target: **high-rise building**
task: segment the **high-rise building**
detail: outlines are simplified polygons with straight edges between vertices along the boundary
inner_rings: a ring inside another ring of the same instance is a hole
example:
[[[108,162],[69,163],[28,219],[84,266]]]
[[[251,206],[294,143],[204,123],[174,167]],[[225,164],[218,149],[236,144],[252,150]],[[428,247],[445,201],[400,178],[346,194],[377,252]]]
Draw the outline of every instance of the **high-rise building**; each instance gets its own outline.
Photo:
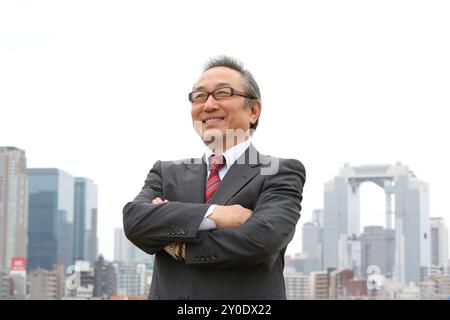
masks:
[[[345,269],[341,270],[334,270],[329,273],[329,299],[337,300],[348,299],[360,299],[367,296],[367,282],[363,279],[359,279],[355,278],[354,272],[350,269]]]
[[[30,280],[30,300],[62,300],[64,293],[64,284],[65,280],[64,273],[64,267],[61,265],[55,265],[55,269],[51,270],[39,269],[32,270],[29,276]]]
[[[26,258],[27,252],[27,237],[28,211],[27,204],[26,157],[24,151],[14,147],[0,147],[0,272],[4,272],[9,273],[13,257]]]
[[[428,185],[417,178],[409,168],[398,163],[394,166],[387,165],[365,166],[351,167],[347,165],[340,170],[340,174],[331,181],[325,184],[324,199],[324,218],[323,245],[324,269],[339,267],[339,252],[338,247],[343,234],[348,238],[360,236],[360,203],[359,186],[365,182],[373,182],[382,188],[386,195],[386,229],[393,229],[393,217],[395,213],[396,245],[395,271],[401,281],[420,283],[421,269],[430,265],[430,233]]]
[[[422,269],[422,276],[421,274],[422,279],[425,279],[427,277],[437,275],[445,275],[443,274],[449,275],[446,268],[444,268],[441,266],[436,266],[432,265],[431,267]]]
[[[121,262],[125,264],[129,264],[133,263],[134,259],[134,255],[133,250],[134,245],[126,238],[124,231],[120,228],[116,228],[114,235],[114,262]]]
[[[361,276],[361,243],[360,238],[354,236],[348,239],[347,238],[348,250],[348,264],[349,262],[348,268],[349,268],[353,271],[356,276]]]
[[[446,272],[449,276],[450,274],[450,259],[449,259],[447,264],[448,268],[447,266],[447,272]]]
[[[323,227],[323,210],[321,209],[314,209],[312,213],[312,222],[316,224],[321,228]]]
[[[13,293],[13,282],[10,276],[4,272],[0,272],[0,300],[7,300],[12,299]]]
[[[377,266],[382,274],[389,278],[393,278],[393,272],[395,260],[395,231],[391,229],[387,230],[380,226],[366,226],[362,235],[361,236],[361,262],[362,276],[367,279],[367,270],[369,266]]]
[[[74,226],[74,260],[84,260],[94,264],[97,257],[98,246],[97,231],[97,187],[90,179],[82,178],[75,178]]]
[[[94,267],[95,271],[94,282],[94,297],[109,297],[117,294],[117,271],[115,267],[111,262],[105,261],[104,256],[100,255],[97,260]]]
[[[447,227],[443,218],[432,217],[430,221],[431,235],[431,265],[436,266],[443,269],[443,272],[446,273],[448,266],[448,246],[449,242],[448,235],[448,231]]]
[[[312,272],[310,275],[310,295],[311,299],[318,300],[325,300],[329,298],[329,273],[320,271],[321,272]]]
[[[341,270],[334,270],[330,272],[329,279],[329,299],[335,300],[338,299],[342,299],[346,297],[346,285],[349,280],[353,279],[353,271],[350,269],[345,269]]]
[[[310,282],[309,277],[301,273],[293,272],[286,272],[284,275],[286,290],[286,296],[287,300],[306,300],[310,299],[310,287],[309,289]]]
[[[351,269],[355,273],[359,275],[361,274],[361,243],[360,238],[355,235],[351,237],[346,236],[345,234],[341,234],[338,245],[338,269]]]
[[[144,290],[145,280],[146,275],[145,272],[145,265],[141,264],[127,265],[121,263],[117,263],[117,294],[121,296],[141,296],[147,294],[142,290]]]
[[[21,300],[26,299],[27,293],[27,283],[26,262],[26,258],[19,258],[15,257],[17,258],[13,258],[12,266],[11,268],[10,275],[13,282],[13,295],[14,299]]]
[[[308,276],[311,271],[319,271],[323,270],[323,212],[321,209],[317,209],[312,212],[312,221],[304,223],[302,229],[302,254],[294,256],[293,264],[295,263],[294,267],[296,268],[297,272],[301,272]]]
[[[322,258],[321,260],[322,254],[321,231],[321,227],[315,222],[308,222],[303,224],[302,233],[302,252],[308,256],[306,258],[310,260],[311,268],[308,273],[312,271],[322,271]]]
[[[120,228],[116,228],[114,236],[114,262],[120,262],[127,265],[133,265],[137,263],[141,263],[145,264],[149,268],[153,267],[154,256],[146,253],[137,247],[126,238],[124,231]]]
[[[290,257],[289,265],[285,265],[285,270],[294,270],[295,272],[299,272],[305,274],[303,275],[308,275],[312,272],[316,271],[320,271],[317,260],[312,259],[309,257],[307,253],[297,253],[292,257]]]
[[[62,170],[51,168],[49,169],[28,169],[29,218],[28,225],[28,270],[40,269],[53,270],[54,265],[62,263],[67,267],[73,264],[73,252],[74,214],[74,178]]]
[[[424,279],[424,280],[421,284],[421,294],[423,298],[440,299],[448,300],[450,297],[450,275],[443,274],[437,275],[430,276]]]
[[[136,296],[143,295],[142,288],[143,278],[145,275],[145,264],[144,267],[144,271],[138,272],[142,269],[137,268],[138,265],[135,262],[135,252],[137,248],[127,239],[122,229],[116,227],[115,232],[115,238],[114,259],[117,272],[117,294],[121,296]]]

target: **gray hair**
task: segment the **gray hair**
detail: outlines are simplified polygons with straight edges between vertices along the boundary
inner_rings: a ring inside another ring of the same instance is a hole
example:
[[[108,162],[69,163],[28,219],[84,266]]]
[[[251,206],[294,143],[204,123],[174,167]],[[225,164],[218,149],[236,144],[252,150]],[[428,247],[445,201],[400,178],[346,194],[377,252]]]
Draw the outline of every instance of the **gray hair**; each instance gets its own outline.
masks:
[[[242,83],[246,88],[246,93],[254,99],[251,99],[246,98],[246,106],[251,107],[256,100],[261,102],[261,96],[260,92],[259,87],[251,72],[244,68],[243,63],[237,59],[226,55],[223,55],[211,58],[203,67],[203,72],[216,67],[226,67],[235,70],[241,74],[241,79]],[[255,123],[250,126],[250,129],[256,130],[259,121],[259,117]]]

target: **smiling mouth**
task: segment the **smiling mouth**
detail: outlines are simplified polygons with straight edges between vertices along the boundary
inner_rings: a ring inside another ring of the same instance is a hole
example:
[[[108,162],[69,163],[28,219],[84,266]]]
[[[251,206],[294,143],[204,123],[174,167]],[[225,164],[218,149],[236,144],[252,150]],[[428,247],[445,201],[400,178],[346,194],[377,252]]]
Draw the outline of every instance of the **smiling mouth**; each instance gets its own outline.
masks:
[[[202,123],[205,124],[215,123],[220,121],[224,119],[224,117],[213,117],[215,118],[205,119],[207,120],[202,120]]]

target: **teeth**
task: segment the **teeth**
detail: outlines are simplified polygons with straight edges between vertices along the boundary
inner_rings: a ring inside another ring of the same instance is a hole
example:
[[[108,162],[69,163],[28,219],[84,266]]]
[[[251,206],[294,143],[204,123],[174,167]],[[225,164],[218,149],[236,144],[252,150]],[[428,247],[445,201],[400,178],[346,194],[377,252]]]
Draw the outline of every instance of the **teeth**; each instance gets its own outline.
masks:
[[[214,119],[210,119],[203,121],[206,123],[218,122],[219,121],[223,119],[220,118],[212,118]]]

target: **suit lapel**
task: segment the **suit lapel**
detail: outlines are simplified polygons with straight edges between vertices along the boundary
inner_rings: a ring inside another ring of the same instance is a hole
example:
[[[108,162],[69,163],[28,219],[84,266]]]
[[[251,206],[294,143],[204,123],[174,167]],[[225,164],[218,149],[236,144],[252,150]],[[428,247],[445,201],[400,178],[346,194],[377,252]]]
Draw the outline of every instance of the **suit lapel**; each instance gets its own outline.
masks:
[[[263,157],[251,144],[249,147],[230,168],[213,196],[212,203],[224,205],[251,180],[260,173],[260,158]],[[195,159],[195,164],[181,164],[176,170],[176,178],[178,194],[178,201],[189,203],[204,203],[204,197],[207,171],[206,164],[203,159]]]
[[[260,154],[251,144],[248,149],[244,153],[230,168],[213,196],[212,203],[223,205],[226,205],[231,198],[238,192],[251,180],[260,172]]]
[[[176,171],[176,175],[178,194],[178,201],[182,202],[191,203],[204,203],[204,199],[206,176],[206,165],[204,161],[200,164],[182,164]],[[197,163],[201,159],[195,159]]]

